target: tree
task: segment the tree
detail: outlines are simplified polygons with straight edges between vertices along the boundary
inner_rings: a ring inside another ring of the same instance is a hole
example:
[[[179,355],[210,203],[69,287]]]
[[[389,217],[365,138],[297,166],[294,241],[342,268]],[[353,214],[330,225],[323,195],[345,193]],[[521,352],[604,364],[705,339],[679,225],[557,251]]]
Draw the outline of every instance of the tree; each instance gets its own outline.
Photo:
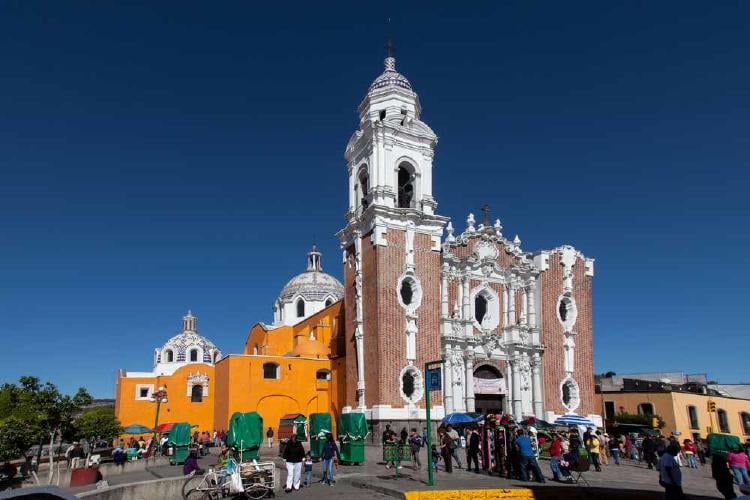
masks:
[[[0,425],[0,461],[6,461],[15,459],[21,456],[35,443],[34,436],[34,430],[30,424],[12,416],[4,419]]]
[[[19,379],[19,384],[5,384],[0,390],[2,394],[0,410],[5,414],[0,414],[1,424],[15,435],[19,430],[19,421],[25,425],[23,431],[31,442],[39,444],[38,461],[41,457],[41,449],[45,441],[49,440],[50,451],[49,456],[50,465],[48,483],[52,481],[54,455],[53,450],[56,439],[71,432],[74,415],[91,402],[92,398],[84,388],[79,388],[74,396],[62,395],[55,385],[49,382],[41,384],[39,378],[25,375]],[[0,439],[0,446],[8,446],[0,450],[0,456],[21,452],[17,457],[24,454],[29,447],[26,442],[11,438],[6,442]]]
[[[74,422],[75,436],[80,439],[87,439],[95,437],[109,441],[122,434],[123,429],[120,423],[116,418],[113,408],[103,407],[88,410],[79,416]]]

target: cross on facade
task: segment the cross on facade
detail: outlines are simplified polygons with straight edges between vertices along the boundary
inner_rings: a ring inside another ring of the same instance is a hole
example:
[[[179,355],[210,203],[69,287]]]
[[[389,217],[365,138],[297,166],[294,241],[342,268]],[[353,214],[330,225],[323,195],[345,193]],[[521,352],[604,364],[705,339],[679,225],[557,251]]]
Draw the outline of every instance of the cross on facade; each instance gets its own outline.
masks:
[[[489,220],[489,210],[490,208],[488,204],[486,204],[482,206],[481,210],[484,214],[483,219],[483,224],[486,228],[490,225]]]

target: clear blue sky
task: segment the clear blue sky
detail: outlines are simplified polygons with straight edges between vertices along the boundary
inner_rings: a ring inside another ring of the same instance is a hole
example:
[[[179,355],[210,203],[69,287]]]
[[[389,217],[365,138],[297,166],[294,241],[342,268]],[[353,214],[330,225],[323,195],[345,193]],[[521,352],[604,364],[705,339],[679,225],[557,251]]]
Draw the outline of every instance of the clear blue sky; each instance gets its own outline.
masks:
[[[147,370],[155,348],[176,332],[188,307],[198,315],[200,330],[226,353],[240,352],[251,324],[271,320],[271,304],[288,278],[304,269],[305,254],[313,240],[321,247],[325,270],[341,276],[340,252],[334,234],[343,224],[347,202],[344,146],[357,124],[356,108],[370,83],[381,71],[386,36],[396,39],[398,66],[421,96],[425,119],[440,137],[433,176],[438,209],[462,229],[467,213],[488,202],[510,236],[518,232],[528,251],[570,243],[597,260],[594,284],[596,371],[687,370],[728,382],[747,380],[750,189],[750,2],[532,2],[438,3],[218,2],[44,2],[5,0],[0,5],[0,337],[3,347],[0,382],[33,373],[69,391],[84,384],[98,397],[113,396],[115,369]]]

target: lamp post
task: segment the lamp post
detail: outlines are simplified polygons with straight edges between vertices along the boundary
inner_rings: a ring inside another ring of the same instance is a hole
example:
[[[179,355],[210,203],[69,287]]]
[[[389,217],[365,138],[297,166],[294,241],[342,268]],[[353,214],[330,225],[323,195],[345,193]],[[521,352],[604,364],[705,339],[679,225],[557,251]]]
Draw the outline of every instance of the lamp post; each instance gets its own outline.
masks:
[[[157,447],[157,430],[159,417],[160,407],[161,403],[167,403],[168,401],[166,387],[162,386],[155,392],[151,396],[151,401],[156,403],[156,410],[154,427],[153,431],[153,435],[152,446]]]

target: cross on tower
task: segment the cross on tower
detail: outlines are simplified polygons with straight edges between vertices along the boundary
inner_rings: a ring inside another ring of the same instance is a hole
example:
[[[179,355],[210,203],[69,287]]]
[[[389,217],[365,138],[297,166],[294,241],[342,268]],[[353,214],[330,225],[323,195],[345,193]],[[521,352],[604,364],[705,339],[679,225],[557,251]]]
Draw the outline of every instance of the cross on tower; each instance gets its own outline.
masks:
[[[488,204],[486,204],[482,206],[481,210],[484,214],[483,219],[483,224],[486,228],[490,226],[489,217],[489,210],[490,208]]]

